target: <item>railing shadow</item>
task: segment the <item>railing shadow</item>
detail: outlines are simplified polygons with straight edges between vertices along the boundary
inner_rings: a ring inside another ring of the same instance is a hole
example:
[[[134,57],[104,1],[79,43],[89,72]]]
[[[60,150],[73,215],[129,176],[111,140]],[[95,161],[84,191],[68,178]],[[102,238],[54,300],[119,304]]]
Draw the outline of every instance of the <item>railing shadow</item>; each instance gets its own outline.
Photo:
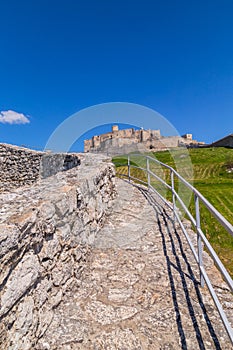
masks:
[[[185,331],[182,321],[181,312],[178,301],[177,292],[175,284],[174,271],[178,272],[180,280],[187,304],[188,311],[199,347],[199,349],[204,350],[206,349],[200,327],[201,327],[198,322],[187,283],[186,278],[188,278],[192,281],[199,305],[201,309],[211,338],[214,344],[214,350],[222,350],[219,341],[212,324],[207,311],[203,302],[200,288],[201,288],[199,281],[195,277],[194,273],[185,253],[180,235],[175,226],[173,219],[169,217],[165,210],[150,194],[146,189],[139,188],[142,193],[153,207],[158,224],[163,246],[163,251],[166,261],[174,309],[176,316],[176,322],[182,348],[182,350],[188,349]],[[188,275],[182,267],[182,263],[185,263],[188,273]],[[175,265],[171,260],[168,252],[175,261]]]

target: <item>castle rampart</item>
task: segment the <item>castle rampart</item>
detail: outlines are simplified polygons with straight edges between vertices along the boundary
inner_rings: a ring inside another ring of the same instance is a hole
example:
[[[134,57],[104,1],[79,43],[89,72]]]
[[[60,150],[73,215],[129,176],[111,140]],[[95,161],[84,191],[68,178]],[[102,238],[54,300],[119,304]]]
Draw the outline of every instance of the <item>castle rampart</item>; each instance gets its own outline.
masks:
[[[147,151],[165,150],[171,148],[186,146],[192,147],[196,147],[200,144],[204,144],[192,139],[192,134],[186,134],[182,136],[175,136],[165,137],[161,135],[160,130],[143,130],[145,129],[136,130],[132,128],[120,130],[117,125],[113,125],[111,132],[96,136],[94,136],[90,139],[84,141],[84,152],[92,152],[112,154],[122,153],[126,153],[137,150],[140,151],[142,150]]]

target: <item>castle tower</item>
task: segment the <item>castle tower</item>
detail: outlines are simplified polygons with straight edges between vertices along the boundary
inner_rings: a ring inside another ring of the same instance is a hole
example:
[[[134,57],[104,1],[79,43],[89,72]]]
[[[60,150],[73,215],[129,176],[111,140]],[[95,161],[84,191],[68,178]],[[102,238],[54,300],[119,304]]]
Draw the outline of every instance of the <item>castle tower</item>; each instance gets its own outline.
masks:
[[[192,140],[192,134],[185,134],[181,136],[184,138],[190,140]]]
[[[112,132],[116,132],[119,131],[118,125],[113,125],[112,128]]]

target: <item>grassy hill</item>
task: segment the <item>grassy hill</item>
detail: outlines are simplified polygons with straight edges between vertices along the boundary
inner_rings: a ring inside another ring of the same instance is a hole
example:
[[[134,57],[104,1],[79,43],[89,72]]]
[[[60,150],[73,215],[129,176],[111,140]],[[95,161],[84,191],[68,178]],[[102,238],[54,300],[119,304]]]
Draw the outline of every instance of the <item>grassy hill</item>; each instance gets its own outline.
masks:
[[[179,159],[179,169],[182,168],[182,176],[192,183],[229,222],[233,224],[233,150],[224,148],[204,148],[202,149],[189,149],[189,153],[193,168],[193,174],[189,174],[190,166],[186,161],[185,157],[183,158],[181,149],[174,150],[171,154],[169,151],[153,153],[158,160],[170,165],[176,169],[177,160]],[[233,237],[223,228],[219,225],[216,219],[201,205],[202,228],[215,250],[230,273],[233,277]],[[146,181],[146,174],[138,169],[132,169],[131,174]],[[127,165],[125,157],[117,157],[112,160],[118,168],[122,162]],[[194,201],[190,201],[190,210],[194,215]],[[161,192],[162,188],[155,180],[153,184]],[[163,188],[163,193],[168,199],[172,199],[170,193],[166,193]],[[169,171],[165,171],[163,175],[168,181],[169,178]],[[120,167],[121,172],[127,173],[127,167]],[[142,162],[135,160],[135,163],[145,166]],[[161,177],[161,169],[157,168],[152,171],[159,171]],[[176,187],[178,183],[176,180]]]

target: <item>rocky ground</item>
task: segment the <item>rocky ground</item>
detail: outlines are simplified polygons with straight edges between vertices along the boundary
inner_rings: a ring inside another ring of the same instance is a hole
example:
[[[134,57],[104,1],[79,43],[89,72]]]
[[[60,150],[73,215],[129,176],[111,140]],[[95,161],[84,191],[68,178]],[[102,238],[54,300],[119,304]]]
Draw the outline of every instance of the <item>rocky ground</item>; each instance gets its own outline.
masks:
[[[129,184],[122,180],[117,180],[118,193],[111,214],[87,254],[84,268],[80,277],[68,287],[64,297],[54,310],[54,315],[47,330],[34,347],[38,350],[66,350],[77,349],[136,350],[143,349],[170,350],[187,349],[192,350],[203,349],[210,350],[217,349],[228,350],[233,348],[221,322],[217,311],[206,287],[200,288],[198,268],[181,230],[173,222],[169,210],[164,208],[157,198],[149,195],[149,202],[147,192]],[[220,299],[230,320],[233,325],[233,298],[208,255],[204,252],[204,261]],[[195,241],[195,235],[186,222],[191,237]]]

